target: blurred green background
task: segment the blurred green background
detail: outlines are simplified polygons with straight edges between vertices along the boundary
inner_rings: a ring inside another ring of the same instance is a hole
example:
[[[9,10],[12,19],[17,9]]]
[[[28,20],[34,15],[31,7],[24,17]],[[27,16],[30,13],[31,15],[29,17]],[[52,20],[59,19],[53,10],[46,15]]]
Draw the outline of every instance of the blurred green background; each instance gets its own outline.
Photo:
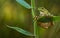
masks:
[[[6,28],[6,24],[12,26],[16,26],[28,31],[32,33],[33,33],[32,19],[31,14],[31,10],[29,9],[27,9],[22,6],[18,3],[17,4],[16,0],[0,0],[0,38],[32,38],[34,37],[27,36],[20,33],[14,30],[7,27]],[[27,1],[30,5],[30,0],[28,1],[29,0],[24,0]]]
[[[31,10],[29,9],[24,8],[23,6],[20,5],[19,3],[16,2],[16,0],[0,0],[0,38],[34,38],[34,37],[26,36],[22,34],[17,32],[18,32],[12,29],[9,28],[8,27],[6,27],[6,24],[11,26],[16,26],[22,28],[32,33],[34,32],[33,29],[34,28],[32,24],[32,15],[31,15]],[[35,5],[36,5],[36,8],[40,7],[41,6],[45,7],[46,9],[48,9],[52,14],[54,14],[54,15],[60,15],[60,0],[35,0]],[[45,35],[41,35],[41,37],[40,38],[60,38],[59,34],[60,35],[60,26],[59,25],[60,22],[56,22],[56,24],[52,28],[48,29],[45,33]],[[31,0],[24,0],[31,5]],[[36,11],[37,16],[38,15],[38,11]],[[36,9],[37,10],[37,9]]]

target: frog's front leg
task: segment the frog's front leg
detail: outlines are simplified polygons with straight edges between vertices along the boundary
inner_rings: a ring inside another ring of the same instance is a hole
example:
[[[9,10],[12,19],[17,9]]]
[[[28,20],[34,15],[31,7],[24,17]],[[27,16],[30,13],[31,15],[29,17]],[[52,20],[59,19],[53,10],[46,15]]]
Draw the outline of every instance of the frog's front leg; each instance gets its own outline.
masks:
[[[34,19],[35,22],[38,18],[38,16],[36,16],[32,19]]]

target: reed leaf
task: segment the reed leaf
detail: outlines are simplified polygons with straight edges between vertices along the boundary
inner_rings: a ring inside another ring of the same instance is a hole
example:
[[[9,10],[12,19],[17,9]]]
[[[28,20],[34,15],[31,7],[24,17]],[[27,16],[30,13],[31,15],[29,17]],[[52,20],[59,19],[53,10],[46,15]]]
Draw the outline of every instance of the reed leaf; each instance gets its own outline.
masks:
[[[28,9],[32,8],[31,7],[26,1],[22,0],[16,0],[18,3]]]
[[[60,20],[60,16],[54,16],[53,19],[54,22],[59,22]]]
[[[35,36],[33,34],[25,30],[18,27],[14,27],[10,26],[7,25],[7,27],[12,29],[18,31],[18,32],[28,36]]]

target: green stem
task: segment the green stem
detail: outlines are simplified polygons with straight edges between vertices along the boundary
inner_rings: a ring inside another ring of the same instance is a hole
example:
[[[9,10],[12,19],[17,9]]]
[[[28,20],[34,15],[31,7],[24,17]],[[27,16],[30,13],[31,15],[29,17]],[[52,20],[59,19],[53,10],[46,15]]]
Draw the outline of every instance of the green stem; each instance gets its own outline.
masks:
[[[35,4],[35,0],[31,0],[31,4],[32,10],[31,8],[32,11],[32,15],[34,19],[35,16],[34,12]]]
[[[31,4],[32,10],[31,8],[32,14],[32,16],[34,20],[35,15],[34,11],[35,13],[35,8],[34,10],[35,6],[35,0],[31,0]],[[33,22],[34,28],[34,32],[35,38],[36,38],[36,21],[33,20]]]

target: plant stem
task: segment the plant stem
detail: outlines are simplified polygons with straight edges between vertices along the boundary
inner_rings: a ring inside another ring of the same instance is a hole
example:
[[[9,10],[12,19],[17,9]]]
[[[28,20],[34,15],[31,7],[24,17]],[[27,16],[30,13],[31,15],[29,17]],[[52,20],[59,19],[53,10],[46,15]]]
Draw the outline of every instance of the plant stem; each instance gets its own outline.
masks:
[[[35,5],[35,1],[33,0],[31,0],[31,4],[32,10],[31,8],[32,12],[32,16],[34,19],[35,16],[34,11]]]
[[[35,0],[31,0],[31,4],[32,10],[31,8],[32,14],[32,16],[34,20],[35,14]],[[33,20],[34,29],[34,33],[35,37],[36,38],[36,21]]]

